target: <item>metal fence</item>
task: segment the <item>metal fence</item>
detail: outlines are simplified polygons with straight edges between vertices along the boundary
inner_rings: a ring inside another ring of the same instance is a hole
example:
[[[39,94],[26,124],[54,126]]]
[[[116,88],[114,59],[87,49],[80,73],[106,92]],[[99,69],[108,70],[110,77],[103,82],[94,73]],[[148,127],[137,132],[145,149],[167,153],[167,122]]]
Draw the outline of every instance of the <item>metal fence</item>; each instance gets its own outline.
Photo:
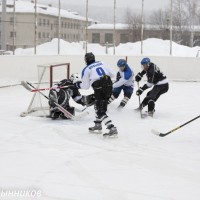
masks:
[[[12,29],[10,37],[12,37],[12,47],[13,55],[15,52],[17,35],[16,34],[16,24],[19,23],[23,23],[21,22],[16,22],[16,0],[13,0],[13,6],[12,21],[7,20],[6,17],[6,0],[2,0],[2,6],[1,27],[1,50],[7,50],[7,42],[6,44],[7,36],[7,32],[6,27],[7,23],[12,23]],[[32,1],[34,4],[35,11],[34,16],[35,14],[34,20],[30,25],[30,26],[34,26],[34,53],[37,54],[38,36],[38,4],[37,0]],[[85,0],[85,17],[84,32],[85,50],[87,53],[88,49],[88,32],[89,18],[88,13],[90,9],[90,0]],[[61,23],[61,0],[57,0],[57,6],[58,4],[57,13],[58,18],[57,20],[58,22],[57,31],[58,45],[57,43],[58,49],[58,55],[60,54],[60,50],[61,28],[62,24]],[[115,56],[116,48],[116,16],[117,0],[112,0],[113,4],[113,25],[114,23],[113,30],[113,53]],[[173,54],[172,42],[173,38],[172,39],[173,33],[173,0],[170,0],[171,4],[170,11],[169,27],[170,33],[170,44],[169,55]],[[143,50],[144,28],[144,13],[145,0],[141,0],[141,31],[140,29],[141,35],[141,54],[143,54]]]

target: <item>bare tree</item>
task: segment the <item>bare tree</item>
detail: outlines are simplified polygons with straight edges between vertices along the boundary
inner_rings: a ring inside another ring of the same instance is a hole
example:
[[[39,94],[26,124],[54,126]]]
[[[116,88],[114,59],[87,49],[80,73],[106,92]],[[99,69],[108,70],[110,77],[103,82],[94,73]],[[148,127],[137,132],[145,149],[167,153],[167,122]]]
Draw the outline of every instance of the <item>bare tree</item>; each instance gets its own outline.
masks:
[[[129,28],[129,35],[131,36],[131,40],[132,42],[137,41],[139,41],[141,38],[141,15],[136,13],[137,12],[134,12],[130,9],[128,7],[126,12],[125,19],[125,23],[128,24]]]

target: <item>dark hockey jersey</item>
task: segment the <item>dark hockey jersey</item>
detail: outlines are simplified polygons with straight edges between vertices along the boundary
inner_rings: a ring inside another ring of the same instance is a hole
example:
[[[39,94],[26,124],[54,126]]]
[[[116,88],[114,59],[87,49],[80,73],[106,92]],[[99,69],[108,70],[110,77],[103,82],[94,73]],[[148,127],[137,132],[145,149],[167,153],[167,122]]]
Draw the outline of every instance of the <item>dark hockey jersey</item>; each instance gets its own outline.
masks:
[[[82,100],[82,96],[77,88],[75,87],[74,86],[71,80],[65,79],[61,81],[53,86],[53,89],[55,86],[55,89],[51,90],[49,94],[49,95],[54,101],[59,102],[57,103],[65,108],[69,106],[69,100],[71,96],[72,98],[76,103],[83,104]],[[50,107],[56,107],[54,103],[50,100],[49,103]],[[65,88],[56,88],[58,87],[62,87],[64,86],[68,86]]]
[[[150,87],[153,85],[159,85],[167,83],[167,81],[166,77],[163,73],[163,72],[160,71],[159,67],[157,67],[154,63],[150,63],[150,65],[147,71],[143,70],[142,72],[143,76],[145,73],[147,77],[147,86]]]
[[[77,101],[81,99],[82,97],[79,91],[76,87],[73,86],[73,82],[72,81],[68,79],[65,79],[63,80],[56,84],[56,85],[60,87],[64,86],[68,86],[67,88],[63,88],[63,90],[67,91],[71,97],[72,97],[74,101]]]

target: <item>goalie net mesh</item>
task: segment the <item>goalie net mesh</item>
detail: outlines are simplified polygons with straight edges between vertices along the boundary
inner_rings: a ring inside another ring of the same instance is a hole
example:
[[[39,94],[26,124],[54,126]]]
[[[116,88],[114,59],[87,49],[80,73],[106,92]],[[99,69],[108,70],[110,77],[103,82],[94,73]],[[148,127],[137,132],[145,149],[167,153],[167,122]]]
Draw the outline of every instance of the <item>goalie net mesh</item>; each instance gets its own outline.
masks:
[[[55,63],[51,64],[37,65],[38,76],[38,80],[36,84],[34,84],[35,88],[47,88],[51,87],[56,83],[64,79],[69,79],[70,75],[70,63]],[[42,96],[39,92],[34,92],[31,101],[26,111],[22,113],[21,112],[21,117],[24,117],[28,115],[45,117],[49,115],[49,109],[48,100]],[[47,96],[49,95],[49,91],[41,91]]]

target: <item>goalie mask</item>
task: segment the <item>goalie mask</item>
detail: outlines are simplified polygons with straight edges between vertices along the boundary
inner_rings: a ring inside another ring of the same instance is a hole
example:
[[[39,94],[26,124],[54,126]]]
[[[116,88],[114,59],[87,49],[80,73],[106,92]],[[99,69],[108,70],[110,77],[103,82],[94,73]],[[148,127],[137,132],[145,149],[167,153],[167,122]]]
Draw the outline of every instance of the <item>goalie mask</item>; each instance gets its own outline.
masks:
[[[70,80],[74,83],[81,82],[81,78],[80,74],[76,73],[74,75],[73,73],[70,77]]]

